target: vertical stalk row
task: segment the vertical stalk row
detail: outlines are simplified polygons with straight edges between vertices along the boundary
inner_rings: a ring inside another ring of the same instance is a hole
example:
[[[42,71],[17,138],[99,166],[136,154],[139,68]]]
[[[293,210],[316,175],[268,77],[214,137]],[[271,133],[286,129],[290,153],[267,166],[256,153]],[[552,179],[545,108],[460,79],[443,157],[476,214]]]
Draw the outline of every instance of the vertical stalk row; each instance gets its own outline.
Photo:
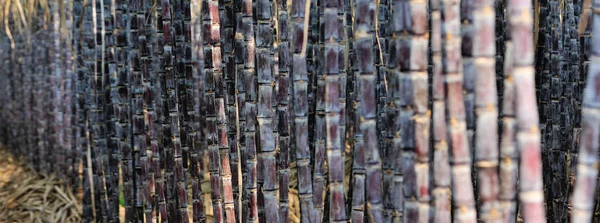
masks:
[[[440,0],[430,0],[431,18],[431,31],[430,36],[433,65],[432,86],[432,95],[433,99],[432,112],[433,112],[432,121],[434,147],[433,162],[433,181],[434,187],[432,192],[434,211],[433,217],[434,221],[442,223],[451,223],[451,181],[446,124],[445,113],[445,86],[442,74],[442,30],[440,4]]]
[[[314,69],[312,73],[312,96],[313,102],[310,107],[313,108],[313,114],[311,116],[314,122],[309,121],[309,126],[312,122],[313,127],[308,129],[313,129],[313,136],[312,140],[314,149],[313,184],[313,195],[315,211],[315,220],[318,222],[327,220],[325,212],[326,212],[325,201],[327,193],[326,187],[327,182],[326,173],[328,169],[326,161],[326,143],[327,133],[325,103],[326,98],[325,79],[325,42],[330,40],[325,38],[325,10],[326,0],[315,0],[317,3],[316,11],[310,11],[315,14],[315,19],[318,29],[310,31],[317,31],[315,44],[313,44],[313,59]]]
[[[115,1],[103,0],[104,12],[105,30],[104,34],[106,43],[106,69],[104,79],[104,90],[106,95],[105,99],[110,99],[105,102],[104,106],[107,144],[108,149],[106,155],[108,156],[107,163],[108,169],[106,170],[107,178],[106,183],[108,198],[109,220],[114,221],[119,220],[119,170],[119,139],[116,133],[115,127],[117,123],[115,112],[115,107],[118,103],[117,78],[118,80],[115,29]]]
[[[519,154],[516,145],[516,131],[515,106],[516,94],[513,74],[514,54],[514,45],[510,34],[511,29],[507,28],[503,69],[504,77],[502,107],[502,129],[500,145],[500,152],[499,177],[500,182],[499,195],[502,218],[503,222],[516,222],[517,208],[517,177]]]
[[[156,193],[155,182],[156,171],[155,166],[155,158],[158,154],[158,140],[156,120],[155,103],[156,91],[154,90],[157,86],[157,76],[158,70],[154,65],[158,59],[156,53],[156,38],[154,37],[155,31],[156,14],[153,8],[155,0],[142,0],[143,9],[145,13],[142,18],[144,19],[144,32],[145,38],[142,46],[143,74],[143,92],[144,114],[144,127],[145,141],[150,144],[146,146],[145,156],[141,159],[144,176],[143,182],[144,188],[144,209],[145,219],[148,223],[157,221],[158,213],[155,211],[157,206],[155,200]]]
[[[328,187],[330,192],[329,199],[329,221],[334,222],[342,222],[346,221],[346,215],[344,193],[344,161],[343,157],[344,150],[342,146],[342,138],[346,133],[340,131],[341,108],[339,99],[340,95],[345,90],[341,86],[340,79],[342,67],[339,62],[343,57],[342,45],[340,43],[342,37],[343,25],[343,17],[338,16],[338,10],[343,7],[338,0],[327,0],[323,2],[325,6],[324,15],[324,30],[323,37],[326,42],[324,48],[324,65],[323,69],[325,82],[325,111],[326,133],[327,162],[329,170],[328,181]]]
[[[176,0],[172,2],[172,39],[174,40],[172,61],[173,65],[173,70],[168,77],[167,86],[169,94],[169,114],[171,121],[174,162],[175,169],[174,174],[175,185],[172,189],[177,197],[176,202],[176,216],[175,220],[179,222],[189,222],[188,211],[187,174],[189,159],[189,138],[187,133],[189,125],[189,118],[187,114],[187,103],[186,96],[187,74],[186,63],[189,59],[185,53],[187,44],[189,44],[188,31],[185,26],[185,21],[189,15],[189,7],[185,7],[183,0]]]
[[[599,73],[600,67],[598,62],[600,54],[600,45],[594,43],[598,41],[593,41],[589,50],[591,51],[590,63],[588,67],[587,81],[584,93],[582,119],[583,124],[581,134],[579,151],[579,155],[577,163],[577,175],[574,189],[572,197],[572,203],[571,222],[591,222],[594,210],[594,201],[597,182],[598,169],[594,166],[598,166],[598,159],[596,155],[599,148],[598,137],[600,137],[600,110],[600,102],[598,81],[600,78]],[[584,2],[584,7],[588,6],[583,10],[592,13],[592,23],[590,24],[593,36],[598,36],[600,32],[600,14],[597,12],[599,1],[594,1],[587,6]],[[587,28],[581,26],[579,28]],[[582,20],[586,17],[581,17]]]
[[[277,157],[277,161],[279,181],[279,212],[280,222],[289,222],[289,178],[290,150],[291,142],[290,138],[291,114],[289,103],[289,99],[291,96],[290,67],[291,57],[289,49],[290,45],[289,41],[290,33],[288,8],[288,4],[287,0],[277,0],[277,44],[278,50],[277,55],[278,63],[277,94],[278,103],[277,112],[278,120],[277,128],[279,135],[279,151]]]
[[[264,211],[265,222],[279,222],[277,193],[278,189],[276,162],[275,154],[276,142],[274,131],[276,128],[274,120],[273,102],[273,87],[275,84],[273,68],[273,48],[274,39],[272,2],[268,0],[260,0],[256,2],[256,48],[256,73],[258,84],[258,91],[257,118],[259,134],[259,145],[261,154],[259,154],[259,162],[262,162],[258,169],[263,178],[262,191],[264,202]]]
[[[135,206],[136,210],[134,216],[134,220],[143,219],[144,209],[143,205],[144,201],[143,188],[142,181],[144,173],[142,173],[143,169],[141,163],[145,157],[146,147],[144,116],[143,111],[144,109],[142,96],[143,92],[142,61],[141,54],[142,42],[145,42],[145,35],[143,35],[145,16],[140,13],[142,0],[137,0],[132,2],[128,7],[131,18],[131,23],[130,27],[131,33],[131,67],[132,71],[131,94],[131,106],[133,142],[133,158],[135,194]]]
[[[240,204],[238,203],[239,197],[239,185],[241,179],[238,170],[240,164],[239,159],[239,151],[237,137],[237,110],[235,106],[235,91],[236,87],[235,84],[236,70],[234,56],[234,31],[236,20],[236,14],[234,14],[234,4],[232,0],[221,0],[219,3],[219,14],[221,27],[223,66],[223,76],[224,80],[222,88],[225,93],[223,97],[225,105],[226,119],[224,119],[226,135],[228,139],[228,145],[230,160],[230,166],[233,200],[232,202],[234,215],[238,213]]]
[[[472,45],[473,49],[474,63],[476,75],[475,96],[476,130],[475,137],[475,164],[477,168],[477,184],[479,195],[479,219],[488,222],[495,222],[500,219],[498,197],[499,186],[498,179],[498,160],[499,156],[498,143],[498,103],[496,87],[495,64],[496,60],[495,43],[495,13],[493,1],[485,1],[475,4],[473,15],[473,34],[475,38]]]
[[[443,69],[445,89],[445,93],[447,132],[449,141],[449,146],[451,153],[451,161],[450,159],[452,181],[454,210],[453,217],[456,222],[476,222],[476,214],[473,190],[473,186],[471,179],[471,157],[466,129],[465,108],[463,97],[463,82],[460,32],[459,9],[459,3],[454,0],[442,0],[442,14],[443,46],[442,50],[444,55],[443,60],[444,65]]]
[[[191,71],[192,81],[191,85],[192,89],[193,105],[193,123],[192,146],[190,152],[190,169],[192,193],[193,221],[195,223],[202,222],[206,220],[202,189],[200,179],[203,172],[200,160],[203,154],[201,150],[205,149],[205,144],[201,141],[204,134],[202,131],[203,125],[203,114],[204,100],[203,95],[205,71],[204,68],[205,56],[203,48],[202,11],[201,7],[202,3],[195,1],[191,1],[190,10],[191,24],[190,28],[191,40],[191,61],[192,67]]]
[[[308,116],[310,103],[308,102],[309,82],[307,67],[308,27],[311,0],[292,0],[291,22],[292,26],[292,40],[291,49],[293,53],[292,60],[293,100],[295,145],[296,151],[296,159],[298,171],[298,189],[300,200],[301,222],[306,223],[311,222],[315,222],[313,197],[311,155],[309,143],[309,120]]]
[[[358,80],[361,91],[359,107],[360,121],[359,125],[363,135],[364,143],[364,154],[366,169],[367,206],[368,216],[371,222],[383,222],[381,177],[380,173],[381,167],[380,157],[378,147],[378,143],[376,121],[377,107],[376,92],[376,79],[374,57],[374,53],[372,48],[375,35],[373,28],[375,19],[374,17],[375,3],[368,0],[356,0],[355,16],[356,22],[354,36],[356,45],[357,71],[360,76]]]
[[[517,147],[520,151],[520,170],[519,175],[520,201],[523,206],[523,220],[527,222],[545,222],[541,160],[539,120],[537,110],[537,105],[535,96],[534,75],[533,63],[534,57],[532,30],[533,17],[531,13],[532,6],[530,1],[514,0],[508,1],[509,23],[511,30],[512,40],[514,44],[514,62],[513,73],[515,80],[516,102],[517,138]]]
[[[221,163],[221,157],[219,153],[219,136],[217,130],[217,110],[216,91],[222,91],[222,86],[218,86],[217,81],[221,74],[221,57],[220,34],[220,24],[218,12],[218,1],[214,0],[208,0],[203,2],[203,27],[205,33],[204,50],[207,57],[205,61],[206,78],[205,79],[206,86],[205,90],[206,116],[206,125],[208,125],[208,130],[206,138],[208,149],[209,164],[211,191],[211,195],[213,202],[213,217],[215,222],[223,222],[223,200],[222,185],[220,173]]]

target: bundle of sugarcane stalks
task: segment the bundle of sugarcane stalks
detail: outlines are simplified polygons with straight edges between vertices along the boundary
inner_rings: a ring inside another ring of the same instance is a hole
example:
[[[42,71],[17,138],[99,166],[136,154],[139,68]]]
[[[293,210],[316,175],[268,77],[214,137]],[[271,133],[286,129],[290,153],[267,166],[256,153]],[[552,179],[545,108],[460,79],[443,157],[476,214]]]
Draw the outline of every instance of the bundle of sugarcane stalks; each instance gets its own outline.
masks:
[[[0,0],[0,140],[42,175],[54,175],[75,194],[81,190],[81,222],[511,222],[600,222],[598,163],[600,132],[600,37],[600,0],[131,0]]]

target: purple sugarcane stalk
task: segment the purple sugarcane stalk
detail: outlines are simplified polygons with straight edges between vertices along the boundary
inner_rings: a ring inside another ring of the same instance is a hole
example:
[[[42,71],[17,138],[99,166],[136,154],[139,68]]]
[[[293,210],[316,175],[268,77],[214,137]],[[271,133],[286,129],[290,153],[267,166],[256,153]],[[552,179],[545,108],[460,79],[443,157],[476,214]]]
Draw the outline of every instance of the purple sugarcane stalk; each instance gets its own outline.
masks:
[[[291,96],[290,67],[291,57],[289,49],[290,47],[289,39],[290,33],[288,7],[287,1],[283,0],[277,0],[277,47],[276,58],[278,62],[276,65],[278,69],[277,86],[276,98],[278,99],[277,114],[278,121],[277,128],[279,135],[278,144],[279,142],[279,152],[277,156],[277,161],[279,181],[279,212],[280,222],[289,222],[289,181],[290,145],[291,147],[290,132],[291,128],[290,119],[291,113],[289,103],[289,99]]]
[[[577,175],[572,200],[571,222],[591,222],[594,212],[594,202],[598,171],[597,167],[598,163],[597,155],[599,148],[598,137],[600,137],[600,99],[600,81],[600,63],[598,63],[600,52],[600,44],[594,39],[591,44],[591,52],[590,63],[588,67],[587,83],[584,92],[582,122],[583,124],[580,136],[579,158],[577,162]],[[584,1],[584,11],[592,14],[591,22],[592,37],[600,35],[600,23],[597,22],[600,17],[598,10],[598,6],[600,2],[596,1],[589,3],[589,1]],[[580,22],[580,30],[585,29],[587,24],[583,24],[586,19],[582,15]]]
[[[259,160],[262,164],[258,169],[262,177],[262,191],[264,202],[264,211],[265,222],[270,223],[279,222],[278,204],[277,195],[278,188],[275,152],[276,146],[276,136],[273,131],[276,129],[273,108],[274,97],[273,88],[274,84],[273,53],[274,34],[272,25],[273,21],[272,1],[268,0],[258,0],[256,3],[256,16],[257,22],[255,35],[256,43],[256,73],[258,84],[258,89],[257,120],[259,135],[259,144],[260,149]],[[259,182],[261,178],[258,178]]]
[[[500,155],[499,174],[500,186],[499,190],[500,208],[503,222],[516,222],[517,212],[517,175],[519,154],[516,145],[516,131],[515,106],[515,86],[513,74],[514,54],[513,55],[514,48],[510,33],[510,29],[507,29],[508,34],[506,37],[504,63],[504,81],[503,86],[504,88],[502,106],[502,138],[500,144]]]
[[[516,136],[517,142],[517,147],[520,151],[519,186],[520,191],[519,195],[519,199],[523,208],[523,220],[526,222],[545,222],[544,198],[543,189],[539,122],[534,82],[534,78],[535,72],[533,66],[534,61],[533,32],[532,2],[524,0],[510,0],[508,3],[508,20],[511,30],[510,32],[514,46],[514,53],[513,74],[515,85],[515,106],[517,130]]]
[[[341,69],[339,61],[343,56],[342,45],[339,43],[342,37],[343,17],[338,17],[338,10],[343,7],[338,0],[325,0],[325,11],[324,38],[326,41],[324,48],[324,62],[323,73],[325,81],[325,111],[326,133],[327,160],[329,171],[328,179],[329,197],[329,222],[345,222],[346,218],[344,190],[344,158],[343,154],[345,151],[342,143],[345,132],[338,131],[341,117],[340,113],[341,109],[339,98],[344,91],[341,87],[340,83]]]
[[[496,86],[496,79],[495,68],[496,64],[495,33],[495,10],[493,1],[485,1],[475,5],[473,15],[473,48],[474,65],[476,74],[475,79],[475,112],[477,116],[476,122],[475,145],[475,165],[477,169],[477,184],[479,195],[479,219],[485,222],[499,222],[501,218],[498,200],[499,190],[498,167],[499,150],[498,145],[498,102]]]
[[[292,40],[291,49],[293,53],[292,58],[293,101],[295,146],[296,148],[296,159],[298,171],[298,188],[300,200],[301,220],[304,223],[315,222],[312,182],[312,177],[311,154],[309,145],[308,120],[309,107],[308,96],[308,86],[309,82],[307,70],[307,57],[308,25],[310,10],[311,0],[293,0],[291,13],[292,23]]]
[[[433,181],[434,187],[432,192],[433,198],[433,209],[434,207],[433,219],[435,222],[446,223],[452,222],[451,215],[451,181],[449,156],[445,114],[445,86],[442,74],[442,45],[440,1],[438,0],[430,0],[431,16],[431,32],[430,36],[433,65],[432,90],[433,103],[432,107],[433,137],[434,144],[433,165]]]
[[[463,83],[459,10],[459,2],[455,0],[442,0],[442,26],[444,42],[442,49],[444,53],[443,61],[444,65],[443,70],[445,90],[446,116],[447,128],[449,143],[449,149],[451,152],[451,171],[453,192],[454,212],[453,217],[455,222],[476,222],[476,213],[472,182],[471,177],[471,157],[466,129],[465,108],[463,97]]]
[[[359,107],[360,121],[359,125],[362,132],[364,143],[364,152],[366,176],[367,211],[370,222],[383,222],[382,206],[381,169],[381,164],[379,152],[376,124],[376,110],[377,106],[376,93],[376,79],[374,57],[373,42],[375,38],[374,28],[374,19],[375,2],[367,0],[357,0],[354,15],[356,22],[354,34],[355,41],[357,64],[356,64],[359,75],[358,82],[361,90]]]
[[[192,195],[192,205],[193,209],[192,214],[193,223],[204,222],[206,218],[205,213],[205,209],[203,201],[203,194],[200,180],[201,176],[201,169],[203,168],[200,164],[201,155],[202,155],[201,149],[204,149],[205,144],[201,141],[202,129],[202,111],[204,99],[202,95],[204,90],[204,83],[205,72],[204,68],[205,58],[203,47],[202,16],[201,3],[197,1],[191,1],[190,9],[191,23],[190,29],[191,37],[191,43],[192,53],[191,58],[192,67],[191,71],[192,81],[192,96],[194,98],[189,100],[194,102],[193,109],[193,116],[194,126],[193,124],[192,146],[190,149],[190,168]]]

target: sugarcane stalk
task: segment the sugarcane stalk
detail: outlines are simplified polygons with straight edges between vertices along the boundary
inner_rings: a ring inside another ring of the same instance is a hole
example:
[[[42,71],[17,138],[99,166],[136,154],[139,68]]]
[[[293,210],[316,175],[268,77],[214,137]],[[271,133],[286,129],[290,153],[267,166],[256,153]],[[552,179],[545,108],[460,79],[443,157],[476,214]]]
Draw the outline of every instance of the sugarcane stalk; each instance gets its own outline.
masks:
[[[74,108],[75,106],[74,82],[75,80],[72,51],[74,50],[72,41],[73,19],[73,5],[72,1],[66,0],[62,2],[63,8],[61,18],[64,22],[61,27],[62,52],[63,64],[65,72],[63,79],[63,93],[61,97],[64,97],[63,110],[63,119],[65,124],[63,131],[65,142],[66,163],[64,167],[66,171],[65,181],[73,184],[73,180],[76,176],[73,167],[74,158],[76,153],[75,134]],[[31,116],[32,112],[31,106],[33,101],[32,92],[32,87],[31,82],[29,82],[24,86],[27,93],[27,100],[24,100],[27,106],[25,116],[28,120],[33,120]],[[28,75],[23,77],[30,81],[31,79],[29,75],[33,74],[33,64],[31,48],[27,48],[28,54],[23,63],[24,70],[29,70]],[[28,152],[34,148],[33,141],[33,126],[29,122],[26,135],[28,138],[26,148]],[[28,43],[28,47],[32,46]]]
[[[143,100],[142,96],[143,92],[142,61],[141,54],[142,42],[145,42],[145,35],[140,35],[143,31],[144,14],[140,15],[142,0],[132,2],[128,7],[131,18],[130,32],[131,36],[131,49],[130,53],[131,59],[132,79],[131,104],[133,143],[133,163],[134,171],[133,176],[135,188],[135,214],[133,215],[135,220],[143,219],[144,211],[143,204],[144,200],[142,180],[144,175],[141,163],[146,151],[146,145],[144,117],[143,110]]]
[[[517,177],[519,154],[516,145],[516,131],[515,106],[515,86],[513,74],[514,54],[514,47],[510,33],[510,27],[507,31],[505,47],[506,50],[504,58],[503,71],[504,75],[502,107],[502,129],[500,145],[500,155],[499,174],[500,186],[499,191],[500,207],[503,222],[516,222],[517,208]]]
[[[141,158],[141,165],[143,174],[144,198],[144,208],[145,220],[148,222],[156,222],[158,218],[156,196],[156,175],[161,170],[156,168],[159,153],[159,149],[157,122],[156,101],[158,84],[157,74],[159,70],[156,66],[159,59],[157,53],[157,39],[154,35],[156,32],[156,11],[154,8],[156,0],[143,0],[142,5],[143,12],[137,14],[138,23],[144,26],[142,31],[145,38],[140,38],[140,50],[142,58],[143,101],[144,113],[144,132],[148,145],[146,145],[145,156]],[[139,19],[145,19],[140,22]]]
[[[376,107],[377,101],[375,97],[376,93],[376,81],[375,66],[372,48],[375,34],[373,28],[375,18],[373,18],[375,7],[375,3],[370,1],[362,0],[357,0],[355,8],[354,17],[357,18],[354,32],[354,36],[356,43],[355,50],[357,61],[356,65],[359,76],[358,80],[361,91],[361,96],[359,104],[360,123],[359,124],[363,135],[364,143],[364,152],[366,176],[366,186],[367,208],[369,220],[373,222],[383,222],[381,187],[381,177],[380,175],[381,165],[378,147],[378,142],[376,124]]]
[[[309,82],[307,66],[308,29],[308,25],[311,5],[311,0],[293,0],[291,13],[292,23],[292,42],[291,47],[292,53],[292,67],[293,93],[294,129],[296,154],[296,159],[298,171],[298,189],[300,200],[301,222],[305,223],[310,222],[315,222],[314,207],[313,199],[311,155],[309,144],[309,116],[308,118],[310,104],[308,100]]]
[[[600,124],[600,116],[598,112],[598,88],[597,84],[598,76],[598,58],[599,54],[598,45],[592,42],[590,51],[591,53],[590,62],[588,68],[587,81],[583,96],[582,127],[580,136],[579,153],[577,164],[577,175],[571,202],[572,207],[571,218],[571,222],[591,222],[594,208],[594,196],[590,196],[595,193],[597,183],[595,182],[599,171],[595,167],[598,162],[597,156],[591,154],[596,154],[598,150],[598,145],[597,140],[599,131],[597,129]],[[597,10],[598,1],[587,3],[585,0],[584,7],[590,7],[583,10],[592,12],[591,20],[596,22],[599,17]],[[590,25],[592,30],[592,35],[600,32],[600,25],[593,21]],[[580,25],[582,25],[584,17],[581,16]]]
[[[432,95],[433,99],[432,112],[432,129],[434,145],[433,166],[433,191],[432,189],[434,211],[433,220],[437,222],[451,222],[451,181],[447,134],[446,130],[445,109],[445,87],[442,72],[442,30],[440,6],[440,1],[436,0],[430,1],[431,17],[431,28],[430,38],[432,59],[433,63],[432,80]]]
[[[212,0],[204,2],[203,11],[204,27],[208,28],[205,42],[204,49],[209,59],[205,60],[206,78],[207,87],[205,93],[207,106],[206,109],[206,122],[209,131],[206,137],[208,149],[208,155],[210,159],[209,165],[211,188],[213,203],[213,214],[215,222],[223,222],[223,195],[222,190],[223,182],[220,172],[222,167],[229,166],[229,162],[222,166],[221,162],[222,155],[220,155],[219,150],[223,140],[219,140],[217,113],[219,106],[225,104],[218,104],[224,100],[217,101],[217,91],[223,92],[221,79],[221,55],[220,34],[219,30],[220,24],[218,12],[219,5],[217,1]]]
[[[338,10],[343,7],[338,0],[328,0],[324,2],[325,6],[324,15],[324,38],[327,42],[324,45],[324,64],[323,71],[325,86],[324,104],[326,128],[326,140],[328,172],[328,187],[330,191],[329,200],[329,221],[334,222],[341,222],[346,221],[346,215],[344,197],[344,161],[343,156],[344,150],[342,146],[342,138],[346,132],[339,132],[339,126],[342,109],[339,98],[343,91],[340,81],[342,67],[339,61],[344,57],[341,42],[342,37],[343,17],[339,16]]]
[[[473,34],[475,38],[472,45],[475,70],[477,74],[475,88],[475,99],[476,127],[477,131],[475,134],[475,165],[477,168],[477,184],[479,195],[479,218],[485,222],[496,222],[500,221],[498,197],[499,190],[498,165],[499,152],[498,145],[498,116],[495,65],[495,58],[496,54],[495,49],[495,16],[494,3],[490,1],[476,4],[473,14]]]
[[[192,90],[193,106],[193,116],[194,124],[192,140],[192,146],[190,150],[190,170],[192,190],[193,223],[203,222],[206,218],[205,213],[205,209],[203,201],[203,194],[200,181],[201,169],[200,161],[202,153],[201,149],[205,149],[205,145],[202,141],[203,134],[202,129],[202,122],[203,118],[202,111],[204,99],[203,97],[205,72],[204,68],[205,58],[204,50],[202,49],[203,39],[201,7],[203,5],[197,1],[191,1],[190,9],[191,23],[190,29],[192,53],[191,57],[192,69]]]
[[[277,112],[277,129],[279,134],[278,141],[279,151],[277,155],[277,161],[279,184],[279,212],[280,222],[289,222],[289,191],[290,145],[291,147],[290,132],[291,128],[290,119],[291,113],[289,103],[289,98],[291,97],[290,66],[291,55],[289,50],[290,46],[289,40],[290,30],[289,25],[288,2],[284,0],[277,0],[277,41],[276,39],[278,52],[276,52],[275,58],[277,61],[278,74],[276,86],[277,86],[276,98],[278,99]]]
[[[257,168],[261,173],[263,182],[261,191],[264,197],[264,211],[265,222],[279,222],[277,194],[278,186],[276,170],[275,147],[274,122],[273,101],[273,87],[274,83],[273,66],[273,52],[272,48],[274,41],[272,18],[273,13],[271,1],[265,0],[260,0],[256,2],[256,16],[257,22],[255,35],[256,43],[256,72],[258,84],[258,91],[257,118],[259,134],[259,141],[258,146],[260,147],[259,162],[263,164]],[[259,185],[262,179],[258,178]],[[259,217],[261,207],[259,205]]]
[[[523,207],[523,220],[527,222],[545,222],[541,161],[539,122],[537,111],[537,106],[535,96],[533,59],[532,26],[533,18],[531,12],[531,2],[515,0],[508,1],[509,22],[511,29],[512,40],[514,44],[514,57],[513,72],[515,84],[516,102],[517,146],[520,150],[520,161],[519,186],[520,190],[519,199]]]
[[[221,22],[221,28],[223,39],[222,52],[224,65],[223,70],[225,81],[224,89],[226,93],[225,98],[227,117],[227,133],[229,144],[230,167],[232,180],[232,185],[233,201],[235,218],[240,220],[241,201],[240,190],[242,182],[240,157],[237,120],[239,115],[236,105],[236,85],[235,81],[237,70],[235,66],[234,51],[235,43],[234,38],[235,34],[234,30],[237,16],[234,12],[235,5],[232,0],[223,0],[219,2],[219,7]]]
[[[236,23],[234,38],[235,44],[233,49],[239,53],[234,53],[235,65],[235,75],[234,79],[235,89],[233,89],[235,94],[234,105],[235,103],[236,121],[235,133],[239,154],[239,165],[237,166],[239,170],[233,170],[239,174],[237,177],[238,183],[238,193],[242,192],[238,199],[238,204],[240,207],[236,211],[238,214],[238,219],[243,222],[248,221],[250,205],[247,183],[242,185],[242,182],[247,182],[248,176],[246,157],[246,123],[247,115],[245,110],[246,106],[246,76],[247,71],[244,65],[246,60],[247,53],[250,49],[246,49],[246,37],[248,30],[253,26],[246,23],[249,21],[244,19],[247,7],[246,3],[238,0],[234,3],[239,5],[238,7],[234,7]]]
[[[454,206],[453,209],[453,220],[457,222],[476,222],[476,216],[475,204],[473,192],[473,185],[471,179],[471,157],[466,129],[465,108],[463,97],[463,76],[461,66],[462,67],[460,30],[459,23],[459,2],[452,0],[444,0],[442,3],[442,27],[444,40],[442,48],[444,65],[443,70],[445,90],[446,116],[446,121],[448,130],[449,148],[451,152],[451,160],[450,158],[453,193],[452,193]]]
[[[171,121],[173,150],[174,172],[174,187],[170,188],[176,198],[174,206],[175,220],[179,222],[189,222],[187,206],[188,208],[187,177],[187,172],[189,160],[189,138],[186,131],[189,125],[186,109],[186,82],[187,76],[186,63],[189,59],[185,52],[187,44],[189,44],[189,38],[187,39],[186,34],[189,34],[189,30],[185,26],[185,21],[189,15],[189,9],[182,0],[173,0],[171,4],[172,15],[170,16],[171,20],[171,30],[172,34],[171,41],[173,41],[172,56],[173,69],[170,74],[167,69],[167,87],[169,95],[168,104]]]
[[[428,29],[427,18],[427,3],[423,1],[414,1],[404,2],[398,1],[393,3],[398,13],[394,12],[392,31],[395,35],[390,46],[390,70],[393,81],[391,85],[395,91],[392,95],[395,100],[397,126],[393,129],[400,138],[400,147],[402,152],[398,154],[401,163],[399,167],[403,174],[404,218],[408,221],[427,221],[429,217],[429,173],[428,156],[429,144],[429,119],[430,113],[428,109],[427,60],[427,51],[428,39],[425,35]],[[402,11],[410,16],[402,17]]]
[[[105,26],[104,30],[106,49],[106,69],[104,77],[104,90],[105,98],[110,99],[106,101],[104,106],[107,143],[107,147],[110,148],[106,155],[108,156],[107,163],[106,183],[108,200],[108,206],[109,220],[115,221],[119,221],[119,160],[119,139],[116,131],[117,119],[115,107],[117,106],[119,97],[117,88],[118,76],[117,67],[118,69],[115,39],[115,12],[116,6],[114,1],[103,0],[103,5]]]
[[[61,83],[63,76],[63,66],[61,66],[61,39],[60,30],[61,22],[60,15],[61,7],[58,2],[51,2],[50,7],[52,26],[52,38],[53,38],[51,50],[52,66],[51,70],[53,71],[50,78],[51,94],[53,104],[51,105],[52,109],[51,113],[53,114],[52,136],[55,143],[53,152],[54,156],[53,167],[54,170],[64,170],[65,162],[65,149],[63,127],[63,109],[61,109],[62,101],[62,94],[63,88],[61,87]],[[15,77],[18,78],[20,67],[17,63],[12,68],[17,71]],[[62,171],[58,171],[57,174],[59,178],[63,177]],[[15,85],[14,91],[18,92],[18,89]],[[15,116],[15,121],[19,119]],[[19,81],[16,78],[15,81]]]
[[[578,10],[580,6],[574,1],[569,0],[567,3],[567,7],[566,11],[567,17],[565,27],[565,39],[568,55],[568,61],[569,73],[574,74],[569,76],[570,82],[568,86],[569,91],[567,93],[571,94],[569,98],[572,104],[571,113],[573,120],[570,124],[572,128],[569,135],[570,148],[568,151],[569,159],[567,165],[568,176],[567,183],[567,195],[566,204],[568,208],[572,208],[570,203],[568,195],[572,193],[574,187],[576,164],[577,166],[579,143],[578,145],[581,128],[581,116],[580,111],[582,107],[582,87],[581,83],[584,79],[581,67],[580,43],[579,36],[576,29],[579,18]]]
[[[328,168],[326,161],[326,143],[327,133],[325,103],[326,98],[325,79],[325,42],[330,40],[325,39],[325,0],[316,0],[318,7],[313,13],[317,15],[314,22],[317,27],[318,32],[315,43],[313,45],[313,59],[314,69],[310,78],[314,82],[311,84],[313,89],[312,94],[313,104],[309,107],[315,109],[311,117],[313,117],[313,122],[309,121],[309,129],[313,129],[313,136],[312,140],[314,149],[313,182],[313,200],[315,211],[315,219],[317,222],[329,220],[326,217],[326,205],[325,201],[327,193],[326,187],[327,181],[326,175]],[[312,122],[313,128],[310,127]]]
[[[153,160],[156,188],[156,196],[155,200],[160,221],[167,221],[168,217],[167,208],[166,193],[167,187],[166,182],[166,178],[162,170],[165,170],[166,162],[168,158],[166,152],[168,146],[170,146],[168,132],[170,128],[168,120],[165,116],[166,97],[164,88],[166,88],[165,77],[165,67],[163,66],[165,58],[164,48],[165,42],[163,36],[164,36],[165,28],[163,25],[163,6],[162,1],[155,0],[154,4],[156,9],[153,13],[156,18],[156,37],[153,41],[153,56],[157,59],[153,61],[153,66],[156,73],[158,73],[156,79],[154,92],[156,100],[155,107],[157,131],[157,139],[159,146],[157,152],[153,153]]]
[[[460,1],[460,17],[461,25],[460,29],[461,37],[461,44],[463,75],[463,82],[465,115],[467,130],[468,143],[469,149],[472,154],[476,154],[474,135],[476,128],[476,111],[475,105],[476,101],[475,97],[475,93],[477,74],[474,55],[474,42],[479,38],[475,35],[474,18],[474,11],[476,11],[476,3],[472,0]],[[475,190],[479,188],[474,184]],[[470,166],[474,167],[472,161]],[[477,180],[472,183],[477,184]]]
[[[380,141],[379,146],[380,155],[382,155],[383,181],[382,187],[383,191],[382,196],[383,196],[384,220],[389,223],[394,217],[394,201],[398,198],[393,196],[394,183],[393,179],[394,177],[393,170],[394,156],[397,151],[392,148],[393,144],[393,121],[395,114],[395,107],[387,102],[393,100],[388,98],[388,75],[389,51],[388,47],[390,44],[388,40],[392,38],[391,31],[388,25],[390,18],[392,1],[384,0],[376,0],[375,19],[375,28],[376,38],[374,43],[375,53],[375,64],[377,72],[377,113],[379,118],[377,124],[379,132],[378,136]]]

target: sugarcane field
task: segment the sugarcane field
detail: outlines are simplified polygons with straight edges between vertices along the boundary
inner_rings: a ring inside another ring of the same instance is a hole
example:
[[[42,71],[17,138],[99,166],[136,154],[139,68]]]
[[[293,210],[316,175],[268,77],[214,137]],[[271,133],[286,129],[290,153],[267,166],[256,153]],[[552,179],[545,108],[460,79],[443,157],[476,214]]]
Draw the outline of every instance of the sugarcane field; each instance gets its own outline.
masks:
[[[433,223],[600,222],[600,0],[0,0],[0,222],[70,223],[74,222],[131,223],[201,222],[222,223],[342,223]]]

